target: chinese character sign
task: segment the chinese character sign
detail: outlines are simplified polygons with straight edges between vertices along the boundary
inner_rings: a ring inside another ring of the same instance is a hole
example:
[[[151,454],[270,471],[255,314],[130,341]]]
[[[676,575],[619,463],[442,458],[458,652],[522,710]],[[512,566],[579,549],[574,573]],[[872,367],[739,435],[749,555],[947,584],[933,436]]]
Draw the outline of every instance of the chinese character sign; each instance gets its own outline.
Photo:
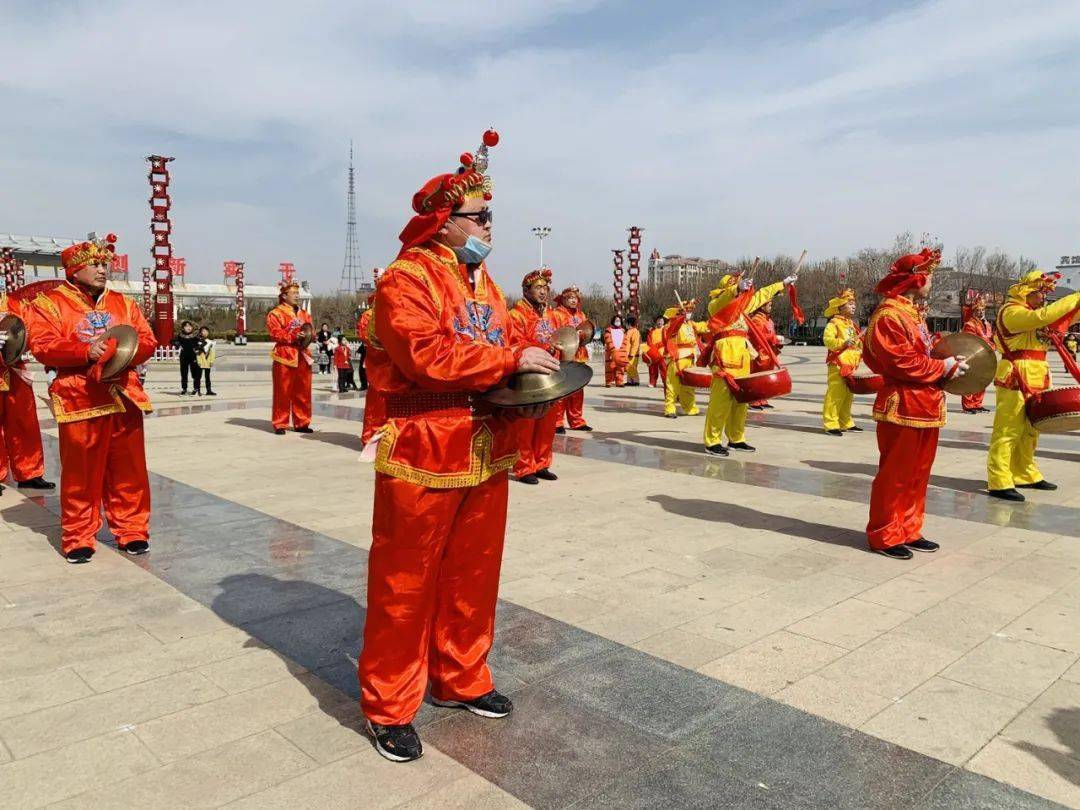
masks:
[[[183,278],[186,271],[186,259],[182,257],[169,257],[169,268],[173,277]]]
[[[283,284],[291,282],[293,280],[295,273],[294,263],[290,262],[281,262],[279,265],[279,272],[281,275]]]

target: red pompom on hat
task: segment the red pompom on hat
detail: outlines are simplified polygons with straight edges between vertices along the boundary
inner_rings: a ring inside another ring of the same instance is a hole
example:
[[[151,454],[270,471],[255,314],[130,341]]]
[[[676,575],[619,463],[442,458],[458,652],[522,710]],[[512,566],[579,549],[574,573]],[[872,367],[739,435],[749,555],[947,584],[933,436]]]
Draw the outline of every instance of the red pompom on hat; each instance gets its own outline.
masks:
[[[460,158],[460,166],[455,172],[437,175],[429,180],[412,198],[412,205],[415,215],[398,236],[405,247],[413,247],[429,241],[447,221],[452,211],[467,199],[478,198],[488,201],[492,200],[492,180],[486,173],[488,166],[488,149],[498,144],[499,136],[492,128],[484,133],[482,145],[473,153],[463,153]]]
[[[99,264],[111,266],[115,255],[115,245],[117,238],[115,234],[110,233],[103,239],[99,239],[93,233],[87,240],[65,248],[61,253],[61,262],[67,278],[71,279],[76,273],[90,265]]]

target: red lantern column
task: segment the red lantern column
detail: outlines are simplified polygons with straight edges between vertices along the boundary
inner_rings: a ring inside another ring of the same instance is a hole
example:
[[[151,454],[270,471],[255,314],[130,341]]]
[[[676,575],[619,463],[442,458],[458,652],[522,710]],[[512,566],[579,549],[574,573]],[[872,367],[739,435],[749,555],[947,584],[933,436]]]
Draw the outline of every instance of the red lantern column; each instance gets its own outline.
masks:
[[[154,263],[155,296],[154,301],[154,332],[161,347],[169,347],[174,335],[174,322],[171,261],[172,257],[171,230],[169,185],[170,179],[167,163],[173,161],[172,157],[153,155],[146,158],[150,165],[148,177],[151,187],[150,205],[152,213],[150,228],[153,237],[152,252]]]
[[[246,306],[244,288],[245,283],[244,278],[244,262],[237,262],[236,277],[236,342],[241,345],[246,344]]]
[[[621,315],[623,310],[623,251],[619,249],[612,249],[613,255],[614,268],[613,272],[614,280],[614,291],[613,300],[615,313]]]
[[[4,291],[10,293],[17,289],[16,282],[16,266],[12,248],[4,248],[0,250],[0,269],[2,271],[4,282]]]
[[[639,297],[640,257],[640,250],[642,229],[633,225],[629,230],[630,235],[628,240],[629,250],[628,254],[629,260],[629,280],[628,284],[629,298],[629,315],[637,318],[639,314],[639,307],[640,301]]]
[[[143,283],[143,293],[142,308],[144,316],[149,320],[152,320],[153,314],[152,272],[150,267],[142,267]]]

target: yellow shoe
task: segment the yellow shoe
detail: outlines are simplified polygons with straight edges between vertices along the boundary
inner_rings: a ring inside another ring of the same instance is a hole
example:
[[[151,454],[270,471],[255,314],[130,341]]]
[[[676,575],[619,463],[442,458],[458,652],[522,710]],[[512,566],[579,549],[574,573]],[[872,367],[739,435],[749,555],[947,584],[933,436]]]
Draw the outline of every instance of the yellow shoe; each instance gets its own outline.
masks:
[[[700,414],[700,410],[696,408],[695,409],[688,411],[687,414],[689,416],[695,416]]]

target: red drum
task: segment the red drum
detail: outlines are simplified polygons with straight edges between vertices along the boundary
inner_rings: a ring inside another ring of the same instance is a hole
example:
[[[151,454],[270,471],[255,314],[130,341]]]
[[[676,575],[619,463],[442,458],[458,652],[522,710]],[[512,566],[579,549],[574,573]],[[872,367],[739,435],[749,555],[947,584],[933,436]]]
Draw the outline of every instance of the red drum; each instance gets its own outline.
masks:
[[[711,387],[711,383],[713,378],[713,373],[711,369],[698,366],[691,366],[679,371],[678,375],[681,383],[688,386],[707,389]]]
[[[853,374],[843,378],[846,385],[853,394],[870,394],[875,393],[882,389],[884,383],[883,378],[880,374],[866,373],[860,374]]]
[[[760,400],[767,400],[783,396],[791,392],[792,388],[792,381],[789,372],[785,366],[773,369],[754,373],[746,377],[734,380],[733,396],[739,403],[748,403]]]
[[[1080,429],[1080,385],[1048,389],[1030,399],[1025,407],[1028,419],[1037,430],[1044,433],[1065,433]]]

